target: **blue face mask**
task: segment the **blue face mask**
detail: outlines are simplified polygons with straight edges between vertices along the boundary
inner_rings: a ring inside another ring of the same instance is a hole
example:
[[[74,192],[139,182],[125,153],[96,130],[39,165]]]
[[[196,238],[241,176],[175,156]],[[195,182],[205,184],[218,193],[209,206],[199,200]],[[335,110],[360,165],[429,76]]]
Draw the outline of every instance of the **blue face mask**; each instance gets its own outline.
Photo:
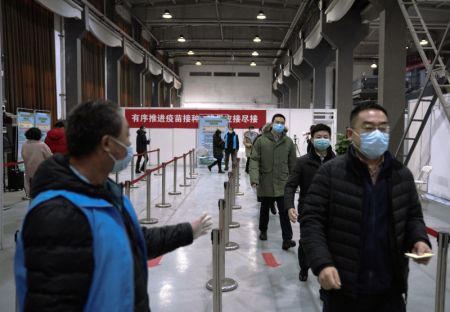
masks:
[[[361,153],[369,159],[373,160],[378,158],[388,149],[389,141],[389,134],[381,132],[377,129],[377,130],[371,132],[359,134],[361,143],[359,149]]]
[[[285,128],[284,124],[276,123],[275,122],[272,126],[272,128],[275,132],[280,133],[282,133],[283,132]]]
[[[110,153],[108,153],[111,158],[113,159],[114,163],[114,165],[111,172],[113,173],[117,173],[123,170],[128,167],[129,163],[132,161],[133,155],[133,149],[131,145],[127,146],[122,143],[116,139],[112,137],[111,137],[116,143],[123,147],[127,150],[127,154],[124,159],[118,160]]]
[[[330,140],[325,138],[317,138],[319,139],[314,139],[314,148],[319,151],[323,151],[327,149],[330,145]]]

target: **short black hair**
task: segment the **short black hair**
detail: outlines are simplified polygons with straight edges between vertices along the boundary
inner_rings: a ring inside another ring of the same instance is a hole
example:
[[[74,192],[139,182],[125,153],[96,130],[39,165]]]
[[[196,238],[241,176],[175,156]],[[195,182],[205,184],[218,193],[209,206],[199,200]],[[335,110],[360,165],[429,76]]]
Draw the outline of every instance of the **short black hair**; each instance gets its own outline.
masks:
[[[25,132],[25,135],[26,139],[31,140],[37,140],[39,141],[42,137],[42,133],[40,129],[35,127],[33,127],[29,129]]]
[[[311,129],[310,134],[312,138],[316,132],[321,131],[327,131],[331,136],[331,128],[324,124],[320,123],[315,125],[314,125],[309,129]]]
[[[65,125],[64,121],[57,121],[54,125],[55,128],[64,128],[65,126]]]
[[[368,103],[363,103],[358,105],[351,111],[350,118],[350,123],[351,127],[353,127],[358,116],[360,112],[367,110],[377,110],[382,111],[388,118],[388,114],[384,107],[376,103],[372,102],[366,102]]]
[[[253,126],[255,125],[251,125],[247,128],[252,129],[256,128]]]
[[[87,101],[76,106],[70,114],[68,118],[66,133],[69,155],[77,157],[90,155],[95,151],[101,140],[104,135],[110,135],[117,138],[120,135],[122,127],[122,118],[119,107],[116,103],[99,99]]]
[[[285,116],[279,113],[278,113],[274,115],[273,115],[271,123],[272,122],[273,123],[276,117],[280,117],[284,119],[285,122],[286,120]]]

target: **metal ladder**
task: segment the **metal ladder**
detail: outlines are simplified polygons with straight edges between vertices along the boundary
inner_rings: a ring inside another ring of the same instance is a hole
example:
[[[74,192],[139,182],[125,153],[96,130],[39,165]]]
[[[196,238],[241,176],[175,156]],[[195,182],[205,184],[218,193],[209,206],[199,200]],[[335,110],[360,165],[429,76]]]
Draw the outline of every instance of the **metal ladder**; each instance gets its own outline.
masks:
[[[442,88],[450,88],[450,79],[449,74],[440,55],[442,48],[450,28],[450,20],[448,24],[438,48],[437,48],[424,21],[416,0],[412,0],[406,1],[402,0],[398,0],[399,5],[418,52],[425,67],[427,72],[425,83],[421,90],[407,126],[395,154],[396,158],[402,154],[404,164],[407,165],[419,140],[428,119],[431,114],[432,109],[437,100],[439,100],[448,119],[450,122],[450,102],[443,96]],[[426,88],[431,83],[434,93],[431,100],[427,100],[423,99]],[[420,105],[429,104],[425,115],[421,118],[417,118],[416,114]],[[420,123],[419,128],[416,135],[408,137],[409,132],[413,123]],[[428,41],[430,46],[424,47],[420,44],[419,35]],[[408,144],[408,149],[406,154],[401,153],[401,149],[405,142],[412,142],[412,144]],[[433,55],[433,59],[430,65],[425,51],[430,51]],[[409,14],[407,6],[411,6],[413,9],[413,14]]]

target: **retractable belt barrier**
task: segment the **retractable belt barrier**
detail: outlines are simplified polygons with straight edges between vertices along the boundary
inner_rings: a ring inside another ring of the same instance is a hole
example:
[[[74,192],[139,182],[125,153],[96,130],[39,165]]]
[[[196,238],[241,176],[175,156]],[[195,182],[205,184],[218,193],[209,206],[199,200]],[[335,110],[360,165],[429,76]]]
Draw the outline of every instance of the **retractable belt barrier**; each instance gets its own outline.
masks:
[[[145,155],[147,155],[149,160],[149,156],[148,155],[155,152],[157,153],[157,168],[160,168],[160,148],[159,148],[141,153],[134,154],[131,163],[131,180],[134,180],[135,178],[135,167],[134,158],[137,157]],[[144,172],[148,171],[147,170],[147,163],[144,158]],[[160,170],[161,169],[158,169],[155,175],[161,175]],[[139,187],[137,186],[139,185],[133,185],[130,187],[135,188]]]
[[[445,312],[445,299],[446,285],[447,263],[449,240],[449,232],[439,232],[431,228],[427,227],[426,229],[428,234],[433,237],[437,238],[438,250],[437,268],[436,277],[435,305],[435,312]]]
[[[19,161],[17,162],[11,162],[3,163],[3,167],[14,167],[20,164],[22,164],[25,162],[23,161]]]

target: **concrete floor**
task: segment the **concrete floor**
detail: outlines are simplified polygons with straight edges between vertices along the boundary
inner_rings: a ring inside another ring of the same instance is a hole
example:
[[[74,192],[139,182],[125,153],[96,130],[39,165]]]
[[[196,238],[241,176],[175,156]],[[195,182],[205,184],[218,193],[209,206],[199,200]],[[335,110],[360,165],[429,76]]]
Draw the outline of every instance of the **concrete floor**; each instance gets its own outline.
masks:
[[[240,249],[226,252],[226,276],[235,279],[239,285],[236,290],[223,294],[223,311],[244,312],[273,312],[277,311],[288,312],[293,311],[312,312],[321,311],[321,303],[319,299],[317,278],[311,275],[306,284],[298,281],[297,247],[286,252],[281,249],[281,233],[278,217],[271,214],[268,233],[268,241],[262,242],[257,239],[259,207],[254,191],[250,187],[246,173],[241,176],[241,189],[245,194],[236,198],[242,209],[233,211],[233,219],[240,223],[240,228],[230,229],[230,240],[240,244]],[[212,276],[212,252],[210,234],[197,239],[192,246],[184,247],[162,257],[159,265],[149,268],[149,286],[150,304],[153,312],[172,311],[212,312],[212,293],[205,288],[205,284]],[[217,200],[223,197],[223,186],[226,176],[208,172],[207,168],[200,168],[198,179],[188,181],[189,187],[176,187],[183,193],[179,195],[167,195],[165,200],[173,205],[168,208],[155,208],[154,204],[161,201],[161,177],[152,176],[152,217],[158,218],[160,222],[156,226],[193,220],[205,212],[209,213],[214,221],[214,227],[218,227],[218,215]],[[23,192],[5,193],[5,205],[4,209],[5,225],[4,249],[0,251],[0,311],[5,312],[14,311],[15,299],[13,272],[14,241],[13,234],[19,228],[28,202],[22,200]],[[428,266],[420,266],[411,262],[409,284],[408,311],[421,312],[434,310],[434,302],[436,267],[436,256]],[[450,206],[428,200],[423,205],[427,225],[438,230],[448,230],[450,226]],[[139,217],[145,216],[145,182],[140,182],[140,187],[132,190],[131,197]],[[262,253],[271,253],[280,265],[275,268],[266,265]],[[169,167],[167,179],[167,192],[173,189],[173,172]],[[299,237],[298,223],[293,226],[295,240]],[[119,177],[121,181],[127,179],[130,173],[126,172]],[[182,170],[178,170],[179,176],[177,184],[182,183]],[[437,249],[435,239],[432,239],[435,252]],[[445,297],[450,301],[450,294],[448,290]]]

